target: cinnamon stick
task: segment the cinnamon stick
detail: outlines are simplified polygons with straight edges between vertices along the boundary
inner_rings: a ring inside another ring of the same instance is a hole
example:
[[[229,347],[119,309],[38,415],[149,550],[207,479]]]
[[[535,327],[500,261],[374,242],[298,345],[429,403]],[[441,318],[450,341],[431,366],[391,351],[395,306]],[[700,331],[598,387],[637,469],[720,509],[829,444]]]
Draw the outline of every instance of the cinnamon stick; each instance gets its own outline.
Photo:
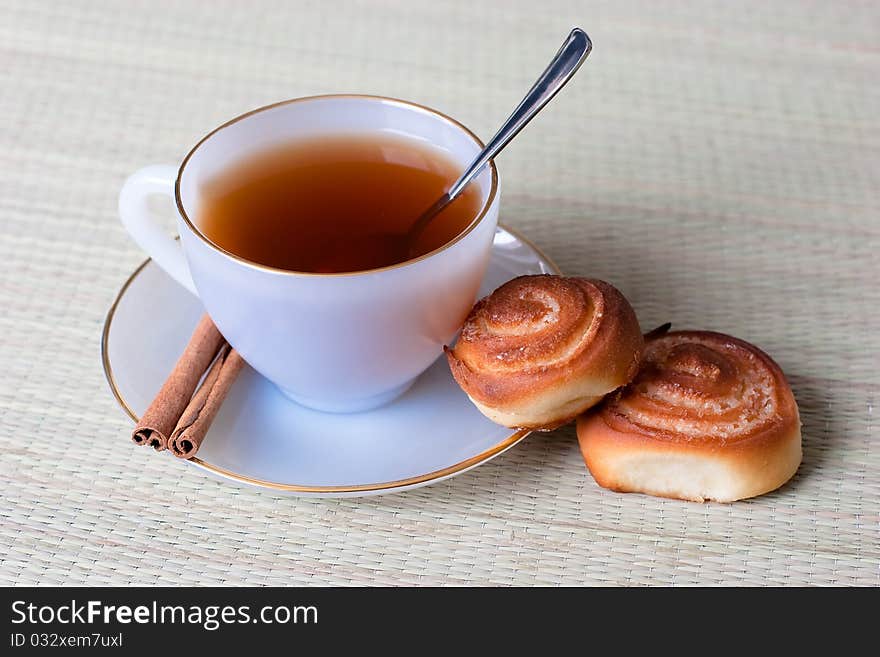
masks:
[[[190,340],[169,376],[153,401],[136,426],[132,434],[132,441],[139,445],[149,445],[160,451],[167,447],[168,438],[191,399],[198,383],[224,343],[224,339],[207,313],[202,318],[194,331]]]
[[[654,338],[664,335],[671,329],[672,325],[669,321],[653,329],[644,335],[644,339],[648,340]]]
[[[244,363],[239,353],[226,344],[222,348],[199,388],[182,414],[168,441],[168,447],[175,456],[186,459],[192,458],[199,449],[222,403]]]

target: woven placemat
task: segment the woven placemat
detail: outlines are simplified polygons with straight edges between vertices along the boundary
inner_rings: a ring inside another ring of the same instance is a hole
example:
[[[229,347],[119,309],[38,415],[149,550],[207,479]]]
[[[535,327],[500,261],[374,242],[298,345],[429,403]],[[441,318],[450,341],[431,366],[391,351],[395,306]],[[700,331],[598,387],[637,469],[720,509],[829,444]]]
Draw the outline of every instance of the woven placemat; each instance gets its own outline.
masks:
[[[524,2],[222,2],[86,1],[47,3],[1,1],[0,9],[0,315],[0,584],[880,584],[880,465],[874,405],[878,394],[880,197],[879,6],[820,2],[657,3],[647,2]],[[722,330],[756,343],[777,358],[793,385],[804,423],[804,463],[794,480],[776,493],[734,505],[697,504],[605,492],[585,472],[571,428],[536,436],[483,467],[440,484],[390,497],[347,500],[303,500],[233,487],[128,443],[131,426],[102,379],[99,342],[104,313],[142,256],[116,219],[116,195],[126,175],[146,163],[178,161],[204,132],[238,113],[279,99],[335,91],[378,93],[415,100],[454,115],[481,135],[490,136],[575,23],[592,35],[596,48],[579,76],[500,159],[503,221],[534,239],[567,273],[606,278],[628,294],[645,328],[670,320],[678,327]],[[183,503],[167,507],[172,491]]]

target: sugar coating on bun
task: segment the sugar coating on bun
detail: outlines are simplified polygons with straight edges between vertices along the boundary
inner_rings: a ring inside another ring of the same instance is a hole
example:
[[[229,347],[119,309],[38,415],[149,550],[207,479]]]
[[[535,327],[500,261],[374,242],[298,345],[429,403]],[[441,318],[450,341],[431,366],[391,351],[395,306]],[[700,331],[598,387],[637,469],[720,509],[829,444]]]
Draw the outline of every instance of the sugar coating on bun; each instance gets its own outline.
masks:
[[[537,274],[513,279],[476,304],[466,320],[456,345],[446,353],[453,376],[480,411],[497,423],[514,428],[551,429],[570,420],[599,401],[609,392],[627,383],[636,373],[643,346],[643,339],[634,311],[620,292],[604,281]]]
[[[587,466],[600,486],[623,492],[635,492],[698,501],[710,500],[728,502],[766,493],[781,486],[796,472],[802,457],[799,413],[791,389],[778,365],[756,346],[726,335],[702,331],[679,331],[648,339],[639,373],[631,384],[610,396],[600,408],[578,419],[578,439]]]

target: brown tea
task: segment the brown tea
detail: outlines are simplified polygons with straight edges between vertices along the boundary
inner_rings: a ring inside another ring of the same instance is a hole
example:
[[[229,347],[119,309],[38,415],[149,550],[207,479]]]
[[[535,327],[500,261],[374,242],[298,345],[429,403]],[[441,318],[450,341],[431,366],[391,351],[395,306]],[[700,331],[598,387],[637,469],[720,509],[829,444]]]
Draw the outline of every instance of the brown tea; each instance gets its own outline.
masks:
[[[364,135],[338,135],[287,142],[242,160],[201,188],[201,206],[196,223],[209,240],[233,254],[261,264],[293,271],[327,273],[350,272],[383,267],[435,250],[454,239],[473,222],[481,207],[481,194],[477,184],[472,184],[447,208],[433,220],[410,248],[399,248],[410,226],[459,176],[462,170],[440,149],[398,136],[379,134]]]

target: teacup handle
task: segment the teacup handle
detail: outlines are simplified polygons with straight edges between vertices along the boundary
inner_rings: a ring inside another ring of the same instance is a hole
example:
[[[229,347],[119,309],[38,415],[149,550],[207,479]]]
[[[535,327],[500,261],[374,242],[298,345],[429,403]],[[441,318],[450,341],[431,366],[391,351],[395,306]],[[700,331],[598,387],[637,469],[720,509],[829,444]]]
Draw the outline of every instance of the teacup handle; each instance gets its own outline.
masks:
[[[127,178],[120,192],[118,205],[120,217],[123,225],[139,246],[167,273],[178,283],[197,296],[196,290],[180,244],[159,225],[148,206],[148,198],[155,195],[167,196],[174,204],[174,187],[177,174],[177,166],[164,164],[144,167]]]

